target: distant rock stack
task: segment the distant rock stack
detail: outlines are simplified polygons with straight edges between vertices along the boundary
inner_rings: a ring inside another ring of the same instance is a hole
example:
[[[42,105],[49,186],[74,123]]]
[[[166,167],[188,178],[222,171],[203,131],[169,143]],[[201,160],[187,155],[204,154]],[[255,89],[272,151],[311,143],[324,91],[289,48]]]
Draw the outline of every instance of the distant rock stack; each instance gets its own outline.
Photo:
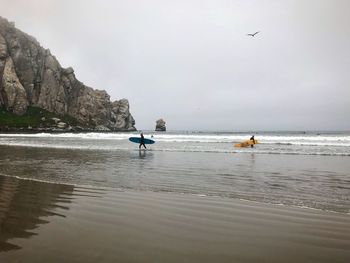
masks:
[[[51,54],[49,50],[41,47],[37,40],[31,36],[26,34],[14,27],[14,23],[10,23],[4,18],[0,17],[0,107],[4,107],[8,110],[18,115],[24,114],[29,106],[38,107],[60,115],[68,114],[73,117],[84,127],[104,129],[119,131],[135,130],[135,121],[129,111],[129,104],[128,100],[124,99],[118,101],[110,102],[110,96],[103,90],[96,90],[86,86],[76,78],[72,68],[62,68],[56,58]]]
[[[166,131],[166,125],[165,127],[166,122],[162,119],[160,119],[156,121],[156,126],[155,131]]]

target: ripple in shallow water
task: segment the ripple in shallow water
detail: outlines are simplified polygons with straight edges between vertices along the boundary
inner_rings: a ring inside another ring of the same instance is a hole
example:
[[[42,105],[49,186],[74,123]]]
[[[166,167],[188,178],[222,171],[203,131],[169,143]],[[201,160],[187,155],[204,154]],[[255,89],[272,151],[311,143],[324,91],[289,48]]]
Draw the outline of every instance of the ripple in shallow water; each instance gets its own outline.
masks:
[[[1,173],[13,177],[24,178],[77,186],[110,187],[116,189],[130,189],[140,191],[169,192],[213,196],[217,196],[271,203],[306,207],[348,213],[350,209],[349,178],[350,163],[343,157],[274,155],[250,154],[200,153],[191,153],[143,151],[105,151],[58,149],[48,149],[44,151],[35,148],[0,146],[1,153],[0,162]]]

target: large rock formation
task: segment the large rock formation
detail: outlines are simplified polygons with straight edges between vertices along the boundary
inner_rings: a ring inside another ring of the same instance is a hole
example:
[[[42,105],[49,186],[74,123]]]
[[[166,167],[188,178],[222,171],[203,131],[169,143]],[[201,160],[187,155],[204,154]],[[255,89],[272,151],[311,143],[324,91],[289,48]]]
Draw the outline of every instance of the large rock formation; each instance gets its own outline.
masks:
[[[156,126],[155,131],[166,131],[166,127],[165,125],[166,123],[162,118],[156,121]]]
[[[42,108],[61,115],[67,114],[77,119],[82,126],[89,127],[105,126],[112,130],[135,130],[135,122],[129,111],[129,104],[128,100],[124,99],[117,101],[111,102],[110,97],[105,91],[92,89],[76,79],[72,68],[63,69],[56,58],[52,55],[48,49],[45,49],[32,37],[15,28],[13,23],[8,22],[6,19],[0,17],[0,106],[6,107],[6,109],[20,115],[26,112],[28,106],[33,106]]]

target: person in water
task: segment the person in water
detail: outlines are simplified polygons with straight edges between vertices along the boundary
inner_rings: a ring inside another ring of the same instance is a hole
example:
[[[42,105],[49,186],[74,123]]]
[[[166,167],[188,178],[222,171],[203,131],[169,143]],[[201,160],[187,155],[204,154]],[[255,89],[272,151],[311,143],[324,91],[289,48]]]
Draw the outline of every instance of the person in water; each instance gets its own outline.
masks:
[[[255,143],[254,135],[249,139],[254,143],[252,145],[251,143],[251,148],[253,148]]]
[[[140,135],[141,136],[139,148],[140,150],[142,145],[143,145],[146,150],[147,148],[145,145],[144,136],[142,132]]]

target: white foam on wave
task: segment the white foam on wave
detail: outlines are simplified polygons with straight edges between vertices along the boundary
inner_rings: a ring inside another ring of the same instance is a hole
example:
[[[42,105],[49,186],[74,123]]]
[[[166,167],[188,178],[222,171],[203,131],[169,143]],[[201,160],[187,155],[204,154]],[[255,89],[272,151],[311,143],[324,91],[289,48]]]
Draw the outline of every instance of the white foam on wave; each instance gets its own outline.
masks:
[[[302,142],[298,141],[286,142],[270,142],[264,141],[266,142],[260,142],[260,144],[271,144],[282,145],[286,145],[305,146],[330,146],[330,147],[334,146],[341,147],[350,147],[350,143],[345,143],[341,141],[339,142],[317,142],[311,141],[307,142],[307,141]]]
[[[260,144],[268,144],[287,145],[310,146],[331,146],[350,147],[350,136],[314,136],[306,136],[302,135],[298,136],[291,136],[269,135],[260,135],[255,137],[257,138]],[[181,143],[185,142],[198,143],[235,143],[243,141],[249,139],[246,135],[176,135],[170,134],[168,135],[157,135],[153,138],[159,142],[177,142]]]
[[[256,135],[256,139],[262,144],[280,144],[303,145],[334,146],[345,146],[350,147],[350,135],[345,135],[341,136],[337,135],[292,135],[288,136],[282,135]],[[246,134],[155,134],[154,139],[159,142],[187,142],[210,143],[228,143],[239,142],[250,139]],[[57,138],[65,138],[87,140],[126,140],[130,137],[135,136],[139,136],[138,133],[96,133],[93,132],[89,133],[47,133],[25,134],[0,134],[0,138]],[[150,137],[150,134],[146,134],[146,137]]]
[[[350,135],[345,135],[339,136],[339,134],[323,135],[265,135],[267,134],[255,136],[259,141],[258,145],[252,149],[248,148],[233,148],[231,144],[248,139],[246,134],[163,134],[155,133],[154,140],[158,143],[151,147],[157,151],[199,152],[242,153],[284,154],[305,155],[350,156]],[[51,133],[23,134],[0,134],[0,145],[31,147],[44,148],[68,149],[87,150],[104,150],[108,151],[121,150],[132,150],[136,148],[135,145],[128,142],[128,138],[134,136],[139,136],[135,133],[92,133]]]
[[[96,140],[103,139],[122,140],[127,139],[132,136],[135,135],[139,136],[137,135],[139,134],[127,133],[94,133],[90,132],[92,133],[44,133],[22,134],[0,134],[0,138],[4,137],[5,138],[62,138],[83,139],[89,139]]]

